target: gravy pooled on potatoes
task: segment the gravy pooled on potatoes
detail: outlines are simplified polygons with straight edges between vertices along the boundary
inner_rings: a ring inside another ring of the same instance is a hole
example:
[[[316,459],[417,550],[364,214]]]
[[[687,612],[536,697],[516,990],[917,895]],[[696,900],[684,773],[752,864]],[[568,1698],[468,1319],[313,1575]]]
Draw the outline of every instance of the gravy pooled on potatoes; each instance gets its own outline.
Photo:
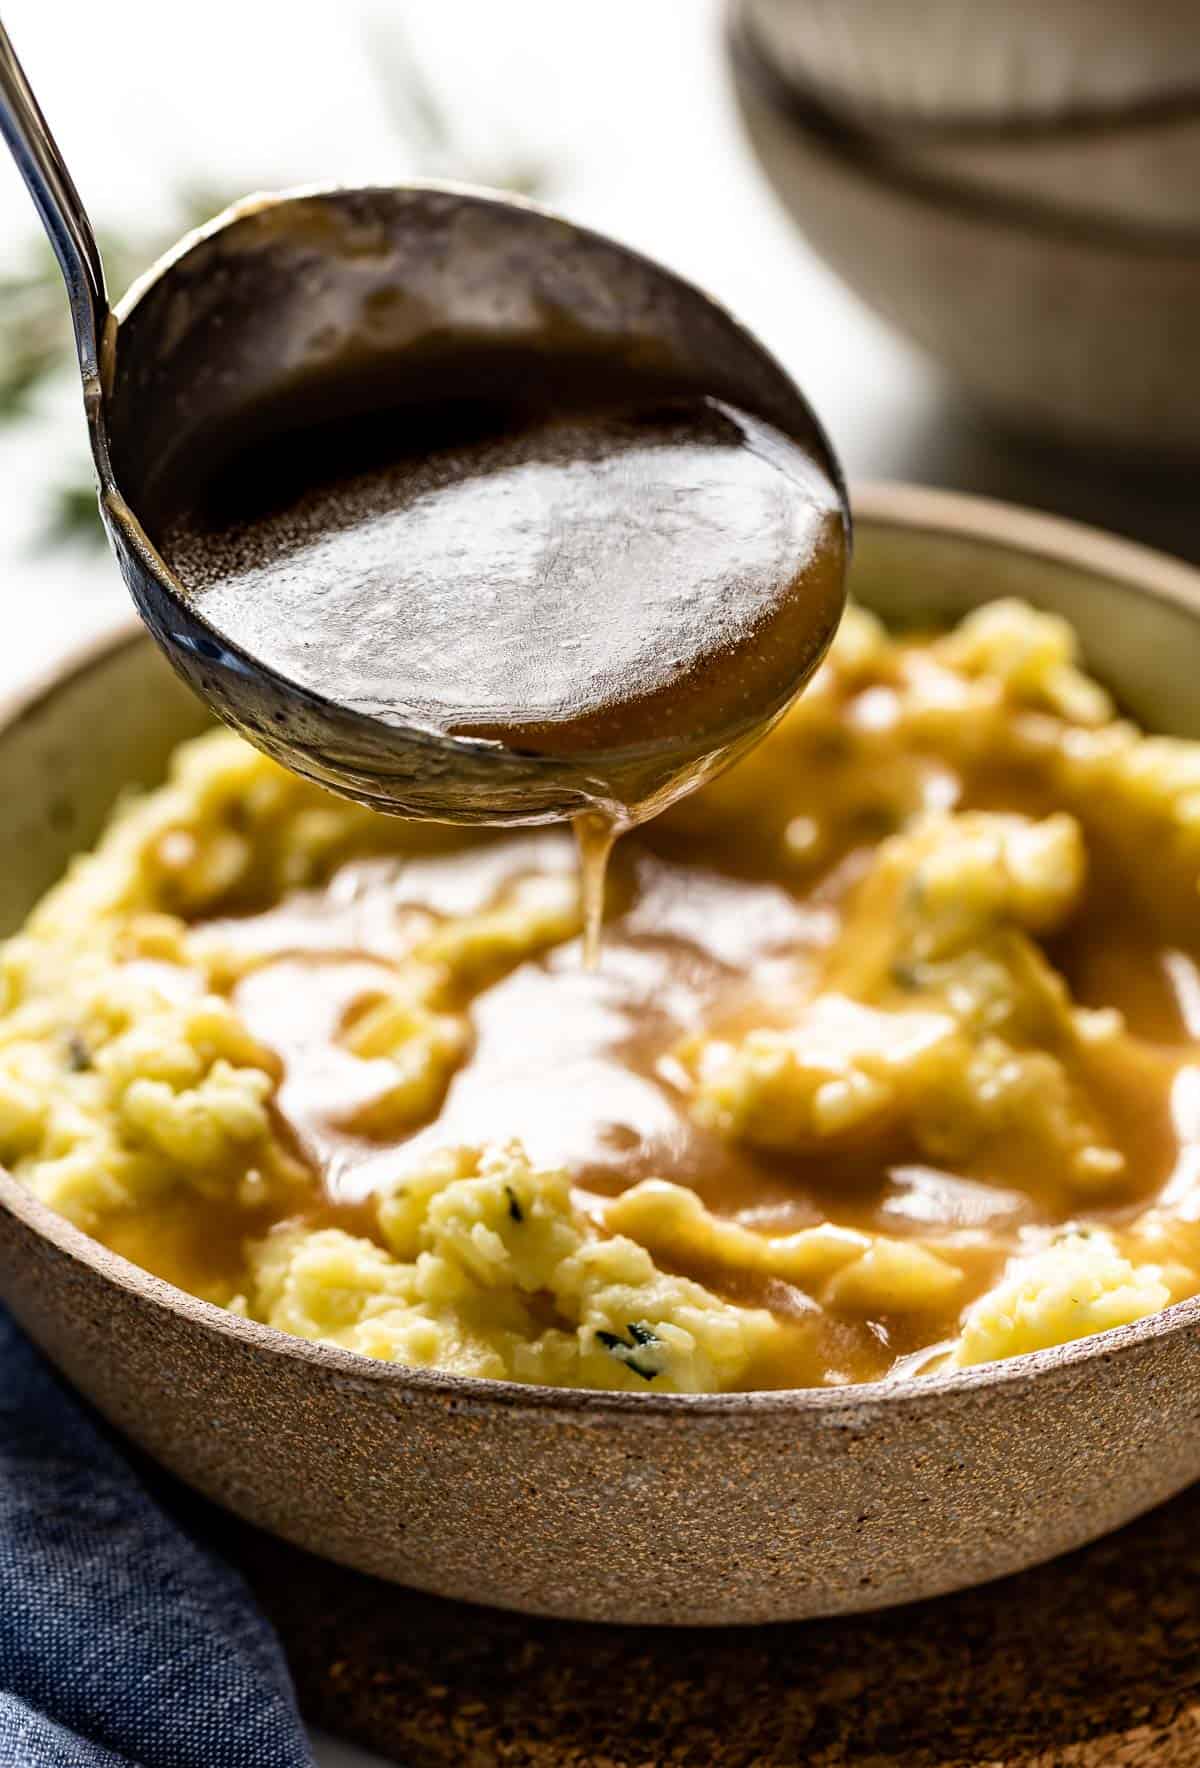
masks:
[[[126,809],[6,949],[0,1039],[0,1159],[47,1202],[160,1275],[281,1329],[395,1361],[535,1383],[676,1392],[839,1384],[979,1363],[1130,1322],[1200,1290],[1200,841],[1193,812],[1200,747],[1139,734],[1079,669],[1069,628],[1018,604],[1001,603],[941,635],[897,639],[853,608],[808,692],[749,755],[620,843],[609,894],[603,967],[580,967],[581,904],[570,836],[552,829],[490,833],[403,822],[330,797],[223,732],[181,749],[167,785]]]

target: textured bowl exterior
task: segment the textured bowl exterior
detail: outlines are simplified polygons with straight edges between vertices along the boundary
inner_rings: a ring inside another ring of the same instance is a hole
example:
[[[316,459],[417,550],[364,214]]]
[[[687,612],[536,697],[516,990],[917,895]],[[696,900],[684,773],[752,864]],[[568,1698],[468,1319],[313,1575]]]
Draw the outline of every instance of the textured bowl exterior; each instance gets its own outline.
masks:
[[[1056,1351],[926,1381],[844,1390],[710,1397],[615,1395],[539,1390],[406,1370],[290,1338],[195,1300],[105,1251],[0,1174],[0,1294],[44,1350],[114,1423],[185,1480],[253,1522],[311,1550],[387,1578],[453,1597],[571,1618],[671,1624],[751,1622],[849,1612],[931,1595],[1028,1566],[1113,1528],[1200,1475],[1200,1303],[1187,1302],[1148,1322]],[[895,489],[860,499],[855,589],[882,612],[939,615],[1014,589],[1074,617],[1091,634],[1091,658],[1144,717],[1157,705],[1163,727],[1200,735],[1200,590],[1186,568],[1069,525],[943,494]],[[197,727],[198,711],[147,640],[127,632],[64,669],[0,725],[0,926],[11,926],[75,847],[90,840],[123,777],[154,778],[172,742]]]
[[[1200,447],[1200,235],[1125,226],[1057,211],[1002,186],[1013,174],[1014,147],[908,145],[893,154],[862,136],[832,128],[741,47],[735,53],[736,90],[746,131],[779,198],[814,248],[855,294],[929,355],[973,398],[1017,427],[1058,439],[1168,459],[1195,459]],[[1110,203],[1121,195],[1101,163],[1069,166],[1077,185],[1106,181]],[[1181,128],[1168,138],[1174,152],[1200,155],[1195,132]],[[1185,200],[1193,202],[1196,183],[1190,176]],[[959,181],[940,175],[953,163]],[[1066,180],[1067,164],[1051,168]]]

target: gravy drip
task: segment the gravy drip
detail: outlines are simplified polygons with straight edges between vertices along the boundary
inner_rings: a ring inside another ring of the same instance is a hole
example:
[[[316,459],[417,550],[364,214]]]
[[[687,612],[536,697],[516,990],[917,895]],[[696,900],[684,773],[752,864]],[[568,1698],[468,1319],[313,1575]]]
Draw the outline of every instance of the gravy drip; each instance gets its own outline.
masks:
[[[599,963],[605,898],[605,886],[609,862],[619,828],[614,819],[602,812],[583,812],[573,819],[579,861],[581,898],[583,913],[583,955],[585,967],[593,971]]]

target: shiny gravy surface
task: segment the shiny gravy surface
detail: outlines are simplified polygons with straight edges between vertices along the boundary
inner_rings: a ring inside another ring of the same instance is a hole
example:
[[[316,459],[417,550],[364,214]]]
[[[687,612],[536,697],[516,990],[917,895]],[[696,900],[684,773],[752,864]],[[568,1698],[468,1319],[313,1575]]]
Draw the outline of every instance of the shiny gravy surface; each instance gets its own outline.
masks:
[[[587,961],[596,962],[606,866],[614,835],[662,809],[765,730],[814,670],[841,611],[847,541],[838,488],[805,450],[763,420],[710,397],[665,393],[619,357],[555,361],[553,372],[502,349],[473,363],[479,390],[470,390],[469,352],[432,400],[417,398],[345,418],[259,413],[253,445],[209,448],[160,491],[156,540],[191,599],[215,628],[283,677],[361,714],[569,761],[587,909]]]
[[[373,1137],[360,1127],[385,1077],[346,1049],[342,1033],[362,1003],[383,993],[430,916],[452,918],[482,910],[530,874],[570,880],[578,862],[565,830],[465,836],[458,851],[347,862],[323,889],[299,892],[265,911],[212,923],[221,940],[255,961],[232,995],[240,1017],[284,1062],[276,1108],[317,1178],[309,1220],[372,1234],[369,1198],[388,1191],[440,1147],[521,1139],[535,1163],[568,1168],[581,1206],[602,1222],[605,1201],[645,1177],[688,1184],[714,1212],[765,1232],[784,1233],[825,1221],[950,1248],[976,1294],[995,1281],[1022,1228],[1069,1218],[1073,1205],[1059,1174],[998,1155],[956,1171],[896,1146],[795,1157],[757,1150],[698,1124],[675,1053],[688,1035],[786,1020],[807,994],[870,852],[856,783],[847,788],[845,841],[830,866],[798,885],[773,842],[739,841],[731,828],[700,837],[666,818],[634,833],[617,850],[600,968],[587,971],[574,940],[501,974],[472,997],[472,1044],[433,1117],[404,1138]],[[1099,881],[1083,914],[1050,950],[1085,1003],[1122,1007],[1132,1031],[1162,1057],[1080,1077],[1102,1100],[1112,1138],[1129,1156],[1129,1179],[1089,1215],[1120,1224],[1189,1163],[1191,1131],[1172,1117],[1169,1076],[1200,1052],[1200,975],[1194,958],[1120,916]],[[954,1335],[962,1294],[943,1316],[824,1314],[821,1331],[784,1340],[777,1365],[755,1370],[755,1386],[877,1379]],[[734,1300],[804,1322],[813,1303],[784,1282],[695,1260],[685,1272]],[[182,1223],[173,1249],[161,1223],[145,1223],[137,1256],[194,1285],[198,1244]],[[222,1262],[209,1217],[203,1237],[205,1267]]]

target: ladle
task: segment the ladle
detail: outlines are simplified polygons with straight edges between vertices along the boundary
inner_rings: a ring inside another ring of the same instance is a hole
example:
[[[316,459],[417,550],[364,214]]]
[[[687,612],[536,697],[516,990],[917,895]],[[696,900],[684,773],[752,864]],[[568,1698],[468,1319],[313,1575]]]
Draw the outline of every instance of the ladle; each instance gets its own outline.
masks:
[[[795,384],[754,338],[700,290],[630,249],[521,200],[447,185],[306,189],[245,199],[178,243],[110,310],[98,246],[79,197],[6,34],[0,24],[0,125],[37,207],[67,283],[102,515],[115,556],[143,620],[177,671],[219,716],[290,768],[377,808],[450,821],[520,824],[576,816],[604,803],[604,783],[620,772],[631,802],[653,800],[663,745],[613,755],[528,753],[495,740],[450,734],[419,722],[357,711],[282,675],[212,625],[154,545],[153,490],[167,467],[212,436],[244,428],[280,391],[311,386],[342,417],[379,405],[382,389],[399,386],[412,355],[460,338],[541,352],[550,376],[564,335],[574,351],[612,347],[651,367],[658,386],[727,401],[798,442],[835,487],[848,547],[849,517],[840,467],[816,418]],[[674,763],[701,775],[731,757],[782,710],[821,656],[841,613],[841,591],[815,608],[812,629],[778,705],[745,707],[727,730],[669,732]]]

